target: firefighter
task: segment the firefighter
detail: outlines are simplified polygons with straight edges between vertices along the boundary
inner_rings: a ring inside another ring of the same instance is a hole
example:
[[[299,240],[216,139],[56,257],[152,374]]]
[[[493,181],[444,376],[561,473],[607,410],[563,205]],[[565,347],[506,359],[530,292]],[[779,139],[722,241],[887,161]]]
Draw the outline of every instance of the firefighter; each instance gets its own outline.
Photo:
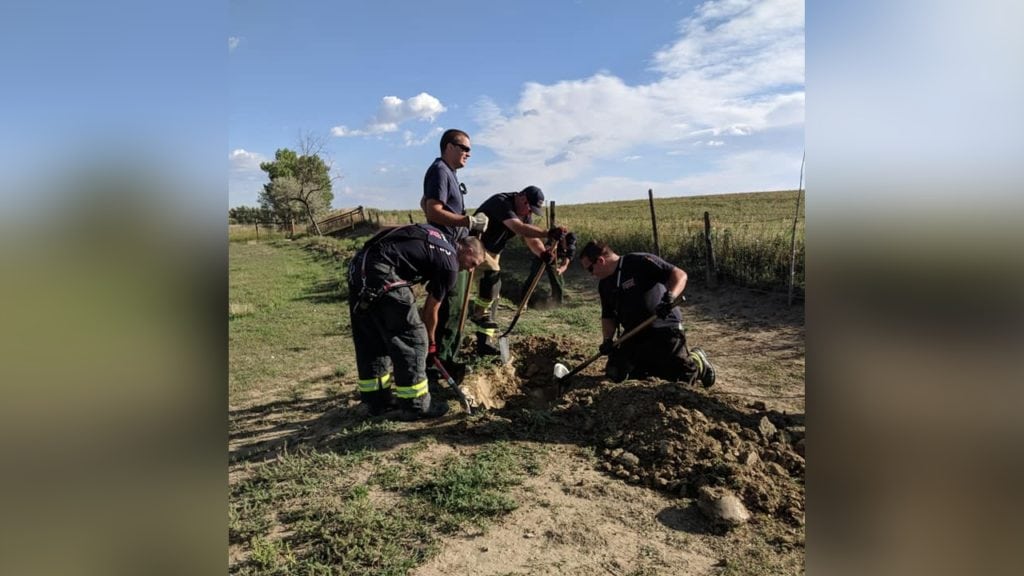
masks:
[[[532,253],[554,268],[558,254],[555,248],[545,248],[544,239],[560,241],[566,233],[565,228],[554,228],[547,230],[532,224],[532,215],[541,215],[544,202],[543,190],[535,186],[528,186],[518,192],[499,193],[490,197],[476,210],[475,214],[484,214],[490,224],[481,236],[485,252],[484,261],[477,272],[480,281],[470,316],[476,327],[477,355],[496,355],[500,352],[487,340],[495,335],[497,324],[493,321],[492,308],[500,290],[500,255],[508,240],[516,236],[520,236]]]
[[[444,402],[432,403],[425,368],[436,353],[435,336],[437,332],[439,306],[455,284],[458,271],[475,268],[483,259],[483,249],[479,239],[467,236],[454,243],[436,227],[428,224],[411,224],[383,230],[370,239],[352,259],[348,272],[349,301],[361,400],[373,415],[381,414],[390,408],[394,397],[404,419],[442,416],[448,408]],[[427,295],[421,316],[418,312],[412,285],[424,283]]]
[[[653,376],[668,380],[692,383],[699,379],[704,387],[711,387],[717,378],[715,368],[701,348],[688,349],[680,308],[673,303],[686,287],[687,275],[683,270],[652,254],[641,252],[619,255],[603,241],[591,240],[580,251],[579,260],[582,267],[599,280],[598,287],[601,304],[602,344],[599,351],[607,355],[606,376],[617,383],[629,378],[642,378]],[[618,326],[627,332],[652,316],[658,316],[652,325],[615,348],[612,343]]]

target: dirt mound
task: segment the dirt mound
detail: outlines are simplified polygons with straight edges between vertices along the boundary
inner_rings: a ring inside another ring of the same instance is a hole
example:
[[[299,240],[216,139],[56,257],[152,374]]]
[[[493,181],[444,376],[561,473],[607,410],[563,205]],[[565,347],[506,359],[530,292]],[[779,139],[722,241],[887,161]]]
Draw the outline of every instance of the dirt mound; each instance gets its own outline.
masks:
[[[702,488],[726,489],[736,494],[749,509],[800,526],[804,523],[804,479],[805,473],[803,416],[766,410],[763,403],[740,406],[711,391],[654,379],[614,384],[600,377],[601,360],[574,379],[575,387],[559,399],[552,367],[560,360],[573,367],[593,352],[575,349],[579,345],[574,340],[527,336],[516,341],[512,365],[503,367],[497,359],[494,365],[479,367],[462,383],[475,399],[488,408],[548,408],[595,446],[604,471],[618,478],[689,498],[698,498]]]

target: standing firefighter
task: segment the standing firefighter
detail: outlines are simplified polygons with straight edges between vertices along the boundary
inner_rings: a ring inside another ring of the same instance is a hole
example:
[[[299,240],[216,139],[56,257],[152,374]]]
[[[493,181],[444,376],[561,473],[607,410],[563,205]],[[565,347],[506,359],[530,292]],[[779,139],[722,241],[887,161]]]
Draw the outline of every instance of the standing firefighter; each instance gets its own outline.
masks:
[[[547,249],[542,239],[561,240],[565,234],[565,228],[554,228],[546,230],[532,224],[532,215],[541,215],[544,202],[543,190],[535,186],[528,186],[519,192],[498,193],[490,197],[476,210],[476,214],[485,214],[490,224],[481,238],[485,251],[484,263],[479,268],[480,278],[477,296],[473,302],[472,320],[477,328],[477,355],[495,355],[500,352],[487,342],[494,335],[498,325],[493,321],[492,308],[500,290],[500,254],[509,239],[515,236],[521,237],[533,254],[550,265],[555,266],[557,255],[556,248]]]
[[[361,400],[368,405],[371,414],[378,415],[388,409],[394,395],[404,418],[437,417],[447,412],[447,404],[441,403],[432,404],[426,374],[427,355],[436,354],[435,339],[440,304],[455,284],[458,271],[478,266],[483,258],[483,250],[478,238],[465,237],[454,244],[435,227],[427,224],[413,224],[381,231],[369,240],[353,258],[348,269],[349,298]],[[421,317],[417,311],[412,285],[426,283],[427,296]]]
[[[715,384],[715,369],[701,348],[688,349],[680,310],[673,302],[684,290],[687,279],[685,271],[652,254],[642,252],[618,255],[603,241],[589,241],[580,252],[580,263],[589,273],[599,279],[603,341],[599,352],[607,355],[606,376],[617,383],[629,378],[642,378],[653,376],[668,380],[692,383],[698,378],[706,388]],[[619,325],[627,332],[652,316],[658,316],[653,324],[616,348],[611,343]]]
[[[482,234],[487,226],[487,217],[482,215],[467,216],[465,212],[463,196],[466,192],[465,186],[459,182],[456,172],[465,166],[471,155],[470,137],[463,130],[449,129],[443,133],[440,142],[440,154],[428,168],[424,176],[423,193],[420,204],[427,221],[438,229],[453,243],[473,232]],[[439,313],[438,340],[438,356],[452,373],[461,373],[463,369],[454,362],[458,346],[458,332],[462,300],[467,289],[468,279],[466,273],[460,273],[454,286],[443,300]]]

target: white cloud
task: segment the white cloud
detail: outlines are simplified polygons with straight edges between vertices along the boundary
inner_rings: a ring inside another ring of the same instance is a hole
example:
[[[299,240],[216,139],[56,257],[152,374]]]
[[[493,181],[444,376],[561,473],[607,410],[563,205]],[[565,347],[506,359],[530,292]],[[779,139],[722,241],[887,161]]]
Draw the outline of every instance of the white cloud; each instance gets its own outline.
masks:
[[[408,130],[403,133],[403,139],[405,147],[420,146],[429,142],[435,142],[439,140],[439,136],[443,133],[443,128],[439,127],[435,127],[417,139],[413,132]]]
[[[804,7],[802,0],[714,0],[701,4],[692,16],[680,22],[680,39],[652,54],[652,69],[661,76],[649,84],[631,85],[609,73],[551,84],[526,83],[514,108],[505,111],[484,97],[474,107],[475,118],[482,128],[473,138],[474,144],[485,146],[494,152],[497,160],[478,169],[471,166],[476,187],[499,188],[506,182],[530,181],[541,185],[574,180],[612,160],[635,155],[634,148],[641,146],[671,155],[688,154],[682,150],[697,145],[705,151],[728,148],[740,153],[754,145],[751,136],[802,125],[804,117]]]
[[[391,95],[383,97],[376,113],[363,128],[351,129],[344,125],[332,127],[331,134],[338,137],[367,136],[394,132],[398,131],[400,125],[408,121],[418,120],[432,123],[439,115],[447,110],[438,99],[425,92],[423,92],[406,100]]]
[[[235,50],[239,46],[241,39],[240,37],[232,36],[228,38],[228,44],[229,52]]]
[[[232,172],[256,172],[260,171],[259,164],[267,160],[264,155],[257,153],[248,151],[244,149],[235,149],[229,153],[230,168]]]

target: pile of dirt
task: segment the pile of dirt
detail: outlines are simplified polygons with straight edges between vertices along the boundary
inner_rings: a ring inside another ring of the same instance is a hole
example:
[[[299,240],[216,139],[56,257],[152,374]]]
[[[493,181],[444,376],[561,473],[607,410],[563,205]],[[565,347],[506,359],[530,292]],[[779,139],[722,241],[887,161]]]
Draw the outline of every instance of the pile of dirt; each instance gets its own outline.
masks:
[[[532,408],[547,407],[596,447],[603,470],[615,477],[687,498],[697,498],[709,489],[735,493],[751,511],[769,515],[800,527],[804,523],[804,482],[805,472],[803,415],[769,411],[761,401],[743,407],[711,391],[654,379],[614,384],[600,377],[600,360],[574,379],[575,387],[559,399],[552,369],[558,360],[573,367],[589,355],[570,339],[525,336],[516,342],[513,366],[480,369],[463,383],[489,408],[528,406]]]

